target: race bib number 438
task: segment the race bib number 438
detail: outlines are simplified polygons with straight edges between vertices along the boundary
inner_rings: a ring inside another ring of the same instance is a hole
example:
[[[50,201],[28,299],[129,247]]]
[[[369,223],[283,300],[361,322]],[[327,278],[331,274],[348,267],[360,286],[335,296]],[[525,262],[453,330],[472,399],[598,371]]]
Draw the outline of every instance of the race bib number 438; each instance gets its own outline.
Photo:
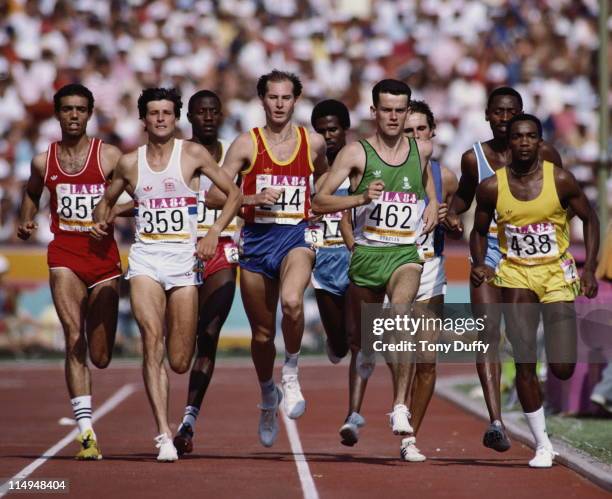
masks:
[[[56,188],[57,202],[57,211],[60,229],[67,231],[82,232],[89,231],[93,225],[93,221],[92,217],[94,209],[104,193],[105,188],[105,184],[57,184]]]
[[[307,186],[308,178],[297,176],[273,175],[261,174],[256,176],[256,189],[258,193],[266,189],[271,188],[282,190],[281,194],[274,204],[270,206],[255,206],[255,217],[254,221],[257,223],[273,223],[289,225],[296,225],[305,218],[305,207],[307,191]]]
[[[415,193],[383,192],[381,198],[372,202],[368,208],[363,233],[366,238],[375,241],[402,244],[413,244],[418,234],[418,230],[422,215],[422,202]]]
[[[507,243],[507,259],[518,261],[528,264],[533,264],[542,263],[554,259],[559,256],[559,251],[556,236],[556,232],[554,224],[547,222],[543,222],[521,226],[505,225],[505,232]]]

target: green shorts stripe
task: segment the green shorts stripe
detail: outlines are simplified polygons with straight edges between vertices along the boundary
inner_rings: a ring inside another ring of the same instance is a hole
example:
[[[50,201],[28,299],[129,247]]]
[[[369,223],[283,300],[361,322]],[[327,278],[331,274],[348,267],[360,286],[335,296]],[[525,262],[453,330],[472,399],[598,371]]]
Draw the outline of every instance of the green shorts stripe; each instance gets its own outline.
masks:
[[[376,290],[385,288],[392,275],[397,269],[403,265],[411,263],[423,264],[419,256],[416,245],[405,245],[377,247],[360,245],[356,245],[351,258],[349,270],[349,278],[356,285]]]

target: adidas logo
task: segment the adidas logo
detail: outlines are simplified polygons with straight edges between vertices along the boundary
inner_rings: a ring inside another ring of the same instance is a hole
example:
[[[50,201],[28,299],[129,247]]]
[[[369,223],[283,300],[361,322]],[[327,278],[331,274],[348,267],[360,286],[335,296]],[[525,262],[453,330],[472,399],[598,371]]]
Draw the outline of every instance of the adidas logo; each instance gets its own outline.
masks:
[[[58,177],[58,175],[53,175],[49,178],[53,181],[55,181]]]
[[[382,174],[383,173],[379,170],[374,170],[376,171],[373,171],[372,175],[376,178],[381,178]]]

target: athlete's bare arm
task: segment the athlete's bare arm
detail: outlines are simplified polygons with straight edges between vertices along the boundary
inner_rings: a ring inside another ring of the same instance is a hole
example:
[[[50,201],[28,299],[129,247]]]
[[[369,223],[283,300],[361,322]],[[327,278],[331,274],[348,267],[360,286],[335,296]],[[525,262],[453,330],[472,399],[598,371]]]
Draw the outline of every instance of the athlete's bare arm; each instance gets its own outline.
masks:
[[[600,240],[599,229],[599,221],[596,213],[589,202],[572,173],[566,170],[559,168],[555,168],[554,171],[556,187],[562,206],[567,209],[571,209],[572,213],[579,217],[583,223],[583,235],[586,252],[585,264],[581,280],[582,291],[587,298],[592,298],[596,296],[598,288],[595,273]]]
[[[100,155],[100,159],[101,167],[106,179],[110,180],[122,155],[121,151],[115,146],[109,144],[103,143],[101,146]]]
[[[35,156],[31,163],[31,173],[26,186],[23,196],[20,211],[19,224],[17,230],[18,237],[23,240],[28,240],[32,234],[37,229],[37,225],[34,219],[38,211],[40,199],[44,188],[44,180],[46,165],[46,153],[42,153]]]
[[[313,174],[315,185],[320,178],[329,171],[329,166],[326,155],[326,146],[324,138],[320,135],[314,132],[309,132],[310,152],[314,168]]]
[[[422,182],[429,200],[429,202],[423,214],[423,233],[427,233],[432,231],[438,223],[439,211],[439,205],[437,198],[431,167],[430,160],[433,149],[433,144],[431,139],[417,139],[416,141],[419,152],[421,167],[423,173]]]
[[[473,201],[478,183],[478,169],[476,156],[472,148],[463,153],[461,160],[461,175],[456,192],[449,207],[448,213],[443,225],[449,233],[454,233],[455,237],[459,237],[463,231],[460,215],[469,209]]]
[[[487,247],[487,236],[490,224],[493,218],[497,201],[497,176],[491,176],[479,184],[476,193],[476,199],[477,203],[475,213],[473,230],[470,235],[470,250],[472,261],[472,268],[470,278],[472,284],[476,287],[480,286],[484,281],[493,277],[492,271],[494,270],[484,264]]]
[[[343,214],[341,219],[339,223],[339,227],[343,240],[350,252],[354,249],[355,242],[352,224],[352,214],[350,210],[346,210]]]
[[[365,168],[365,153],[362,146],[358,142],[354,142],[345,146],[338,154],[328,174],[312,202],[312,210],[316,213],[333,213],[350,209],[367,204],[380,197],[384,189],[384,182],[380,180],[371,182],[365,192],[360,195],[340,196],[334,194],[347,177],[351,179],[351,189],[356,190]]]
[[[201,174],[205,175],[213,182],[214,186],[221,190],[226,197],[226,199],[219,217],[207,232],[206,236],[199,240],[197,246],[197,251],[198,257],[204,260],[208,260],[214,256],[218,242],[218,236],[236,215],[241,205],[241,195],[237,186],[226,173],[221,170],[208,151],[204,147],[199,144],[191,142],[185,142],[184,149],[189,161],[198,165],[195,171],[198,175]]]
[[[563,164],[562,159],[559,153],[555,147],[546,141],[542,141],[542,142],[539,148],[539,154],[541,159],[551,162],[556,166],[563,168]]]
[[[90,232],[93,238],[100,239],[108,235],[108,225],[112,221],[113,215],[112,210],[121,194],[127,189],[131,194],[136,179],[132,179],[134,170],[137,168],[137,150],[130,153],[121,157],[114,171],[111,183],[105,191],[104,195],[94,210],[93,215],[93,220],[95,223]]]

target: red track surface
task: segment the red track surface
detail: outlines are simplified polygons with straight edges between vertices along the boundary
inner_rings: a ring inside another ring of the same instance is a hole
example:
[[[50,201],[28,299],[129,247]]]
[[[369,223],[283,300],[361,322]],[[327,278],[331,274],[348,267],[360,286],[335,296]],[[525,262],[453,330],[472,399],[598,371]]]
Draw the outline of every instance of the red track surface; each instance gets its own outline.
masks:
[[[399,437],[392,436],[385,414],[390,408],[389,376],[385,366],[378,367],[370,382],[363,413],[367,420],[359,443],[351,449],[340,445],[337,430],[345,416],[347,366],[309,365],[305,362],[301,369],[301,384],[308,404],[306,413],[297,423],[302,446],[320,498],[411,497],[472,497],[476,494],[495,499],[531,497],[561,499],[610,497],[607,493],[560,464],[548,470],[532,470],[526,466],[534,451],[516,443],[505,455],[483,448],[480,442],[485,423],[442,400],[434,397],[417,443],[428,459],[425,463],[404,463],[399,460]],[[155,428],[138,367],[116,365],[104,371],[94,371],[94,410],[126,383],[136,383],[139,389],[94,425],[105,457],[101,462],[74,462],[75,444],[70,444],[35,471],[30,478],[67,478],[70,482],[70,496],[94,498],[123,497],[235,497],[248,498],[304,497],[287,434],[283,426],[274,448],[266,449],[259,444],[257,434],[259,390],[251,364],[245,360],[242,366],[228,362],[219,364],[197,425],[194,454],[173,464],[156,463],[153,441]],[[64,383],[62,364],[52,366],[3,365],[0,369],[0,398],[2,406],[0,417],[0,477],[7,479],[34,461],[72,429],[58,424],[60,417],[72,417]],[[187,378],[174,375],[171,379],[171,415],[176,424],[182,415]]]

